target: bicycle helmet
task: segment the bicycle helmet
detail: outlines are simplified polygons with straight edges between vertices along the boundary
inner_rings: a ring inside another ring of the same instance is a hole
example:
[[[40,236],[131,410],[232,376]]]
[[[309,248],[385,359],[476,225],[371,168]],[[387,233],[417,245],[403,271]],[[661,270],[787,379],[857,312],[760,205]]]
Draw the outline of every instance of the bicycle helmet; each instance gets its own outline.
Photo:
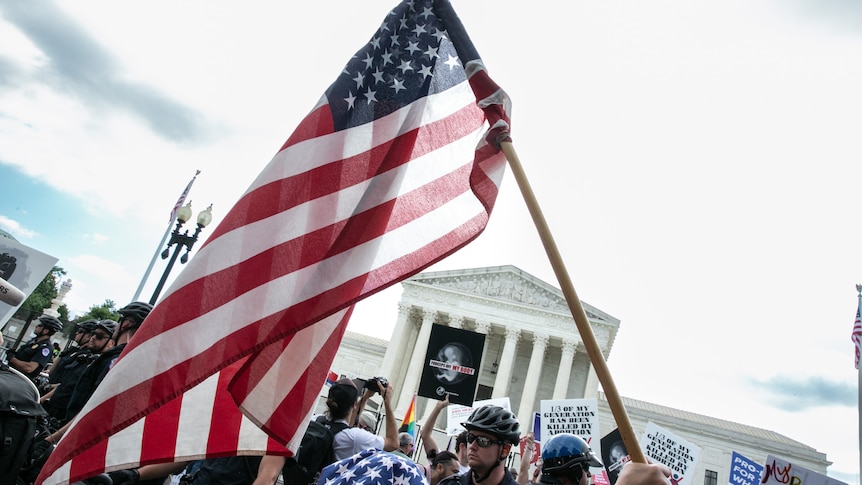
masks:
[[[117,321],[107,319],[96,322],[93,326],[93,330],[97,329],[101,329],[105,331],[109,336],[113,335],[117,325]]]
[[[55,317],[46,315],[44,315],[39,317],[39,323],[42,327],[50,330],[55,333],[63,329],[63,325],[61,321]]]
[[[519,422],[513,413],[499,406],[493,405],[487,405],[473,410],[467,421],[461,424],[469,431],[476,430],[485,432],[496,436],[502,440],[515,444],[519,443],[520,433]]]
[[[82,331],[86,333],[91,333],[94,328],[95,324],[98,323],[98,319],[87,319],[76,324],[76,331]]]
[[[570,433],[561,433],[553,436],[542,444],[542,458],[543,464],[542,473],[548,475],[561,475],[575,467],[579,470],[586,470],[590,467],[601,467],[603,466],[584,439]]]
[[[136,321],[138,326],[141,324],[153,308],[153,306],[148,303],[140,302],[133,302],[118,310],[118,313],[124,318],[128,317]]]

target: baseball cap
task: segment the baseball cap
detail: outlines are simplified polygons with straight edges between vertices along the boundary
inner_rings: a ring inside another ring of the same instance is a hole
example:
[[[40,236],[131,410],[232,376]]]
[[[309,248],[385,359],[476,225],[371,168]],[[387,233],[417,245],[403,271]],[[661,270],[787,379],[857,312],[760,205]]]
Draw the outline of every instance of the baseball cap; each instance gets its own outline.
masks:
[[[335,402],[340,410],[347,409],[355,404],[358,396],[358,391],[354,383],[350,379],[342,378],[337,381],[329,388],[328,398]]]

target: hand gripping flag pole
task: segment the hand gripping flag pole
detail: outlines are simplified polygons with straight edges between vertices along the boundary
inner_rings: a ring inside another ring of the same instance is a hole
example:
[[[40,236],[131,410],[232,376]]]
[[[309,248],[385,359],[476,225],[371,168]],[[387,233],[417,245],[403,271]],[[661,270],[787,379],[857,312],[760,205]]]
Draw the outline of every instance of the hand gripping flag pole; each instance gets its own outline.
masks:
[[[500,143],[502,149],[512,170],[550,261],[595,371],[604,391],[610,408],[632,461],[639,463],[647,462],[635,435],[630,421],[605,360],[568,273],[552,235],[511,141],[507,140]]]

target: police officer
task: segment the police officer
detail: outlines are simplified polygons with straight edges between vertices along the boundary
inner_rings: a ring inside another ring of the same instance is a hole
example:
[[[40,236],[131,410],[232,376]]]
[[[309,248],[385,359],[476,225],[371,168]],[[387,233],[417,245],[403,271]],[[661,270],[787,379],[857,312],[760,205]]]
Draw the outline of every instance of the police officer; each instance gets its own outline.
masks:
[[[48,373],[49,377],[49,383],[53,389],[62,380],[62,376],[65,360],[71,356],[78,355],[80,352],[85,350],[89,352],[87,346],[95,324],[98,323],[98,319],[89,319],[77,323],[74,336],[67,349],[63,350],[54,360]]]
[[[115,327],[113,337],[104,339],[104,346],[102,352],[82,374],[71,395],[66,410],[66,419],[71,420],[82,409],[121,353],[125,346],[141,325],[152,309],[152,305],[142,302],[132,302],[117,311],[121,316]],[[68,428],[69,422],[46,439],[54,444],[60,439]],[[91,347],[96,344],[91,336]]]
[[[601,463],[585,441],[576,435],[568,433],[560,433],[552,437],[545,442],[542,450],[542,474],[540,484],[557,485],[588,485],[590,476],[589,467],[602,467]],[[669,468],[660,464],[649,464],[629,462],[623,466],[615,485],[671,485]]]
[[[61,373],[61,379],[56,387],[42,397],[40,401],[48,413],[57,419],[60,426],[66,422],[66,410],[70,399],[81,377],[88,367],[102,352],[111,348],[111,338],[116,328],[117,322],[107,319],[87,324],[89,338],[85,344],[74,353],[64,359],[57,365],[62,366]]]
[[[542,475],[539,483],[554,485],[588,485],[590,475],[589,467],[603,467],[601,463],[585,441],[576,435],[568,433],[561,433],[553,436],[543,443],[542,456]]]
[[[520,429],[516,416],[511,412],[499,406],[487,405],[478,408],[473,411],[467,421],[462,423],[467,432],[467,458],[470,470],[462,475],[442,480],[440,485],[513,485],[517,483],[503,464],[510,452],[513,445],[519,443]]]
[[[32,379],[36,378],[45,367],[53,358],[53,350],[51,336],[62,329],[63,325],[56,317],[44,315],[39,318],[34,330],[35,337],[25,343],[9,356],[9,362],[10,366]]]

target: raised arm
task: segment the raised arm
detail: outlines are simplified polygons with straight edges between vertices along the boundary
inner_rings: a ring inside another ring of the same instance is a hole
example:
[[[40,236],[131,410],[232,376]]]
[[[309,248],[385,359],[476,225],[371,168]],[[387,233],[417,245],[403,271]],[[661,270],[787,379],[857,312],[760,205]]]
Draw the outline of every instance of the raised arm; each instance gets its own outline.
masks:
[[[450,404],[448,392],[446,393],[444,399],[436,402],[421,429],[420,436],[426,455],[429,459],[436,455],[439,450],[438,444],[436,442],[433,437],[433,432],[434,426],[442,409],[446,408]]]
[[[391,383],[387,383],[385,390],[380,382],[377,383],[383,396],[384,407],[386,415],[385,419],[386,429],[384,440],[384,451],[393,451],[398,448],[398,429],[396,424],[394,412],[391,401],[394,393]]]
[[[529,481],[530,476],[529,475],[530,464],[535,448],[534,436],[532,432],[530,432],[523,438],[524,446],[524,451],[521,457],[517,481],[521,485],[526,485]]]

